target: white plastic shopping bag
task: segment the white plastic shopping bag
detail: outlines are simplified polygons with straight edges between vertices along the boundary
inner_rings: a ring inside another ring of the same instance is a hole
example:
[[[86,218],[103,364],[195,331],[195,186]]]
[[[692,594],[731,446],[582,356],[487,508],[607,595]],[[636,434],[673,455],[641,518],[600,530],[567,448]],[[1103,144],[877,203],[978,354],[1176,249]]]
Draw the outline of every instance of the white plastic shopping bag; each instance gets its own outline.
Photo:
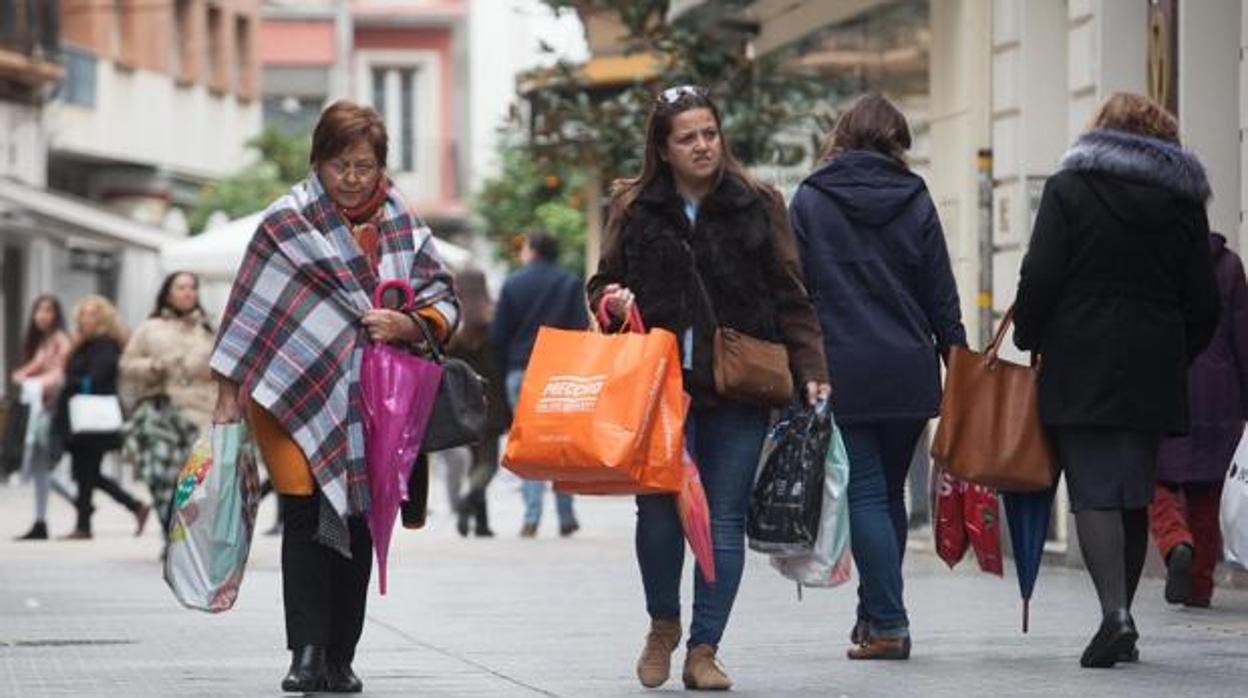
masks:
[[[1248,431],[1236,449],[1223,488],[1220,515],[1225,557],[1226,561],[1248,570]]]
[[[215,425],[197,441],[178,475],[171,507],[169,544],[164,569],[165,580],[181,604],[189,608],[215,613],[230,609],[237,597],[249,552],[259,501],[259,481],[255,451],[244,423]]]

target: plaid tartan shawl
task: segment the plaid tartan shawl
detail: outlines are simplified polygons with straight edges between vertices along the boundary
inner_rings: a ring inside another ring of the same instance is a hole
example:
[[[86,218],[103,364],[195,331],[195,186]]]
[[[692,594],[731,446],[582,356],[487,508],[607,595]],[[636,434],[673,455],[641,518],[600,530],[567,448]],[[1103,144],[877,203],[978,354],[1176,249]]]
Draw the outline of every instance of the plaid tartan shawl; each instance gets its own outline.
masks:
[[[418,306],[432,305],[455,327],[459,312],[449,273],[436,252],[430,230],[411,213],[392,182],[378,224],[381,252],[380,265],[375,273],[315,173],[269,207],[251,241],[230,294],[211,361],[212,369],[240,384],[243,396],[250,396],[273,415],[305,453],[320,490],[336,515],[327,519],[324,505],[317,538],[349,557],[344,516],[365,514],[369,506],[358,373],[364,342],[360,317],[372,307],[372,293],[381,280],[406,279],[416,292]]]

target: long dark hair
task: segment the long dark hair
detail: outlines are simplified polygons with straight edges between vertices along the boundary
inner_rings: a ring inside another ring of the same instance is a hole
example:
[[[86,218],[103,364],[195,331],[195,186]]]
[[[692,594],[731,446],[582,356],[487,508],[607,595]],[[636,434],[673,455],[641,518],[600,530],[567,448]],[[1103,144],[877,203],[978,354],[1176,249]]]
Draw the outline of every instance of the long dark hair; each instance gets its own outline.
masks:
[[[196,302],[192,312],[197,311],[204,318],[200,326],[211,333],[216,332],[208,319],[207,314],[199,300],[198,295],[200,284],[200,279],[195,273],[187,271],[174,271],[165,278],[158,293],[153,311],[149,314],[149,318],[161,318],[166,310],[177,316],[184,315],[173,307],[169,300],[169,296],[173,285],[180,276],[188,276],[192,279],[197,293]]]
[[[762,187],[747,172],[733,154],[723,129],[720,111],[705,88],[693,86],[682,86],[666,89],[657,96],[649,114],[646,127],[646,140],[641,173],[635,178],[617,180],[612,186],[612,200],[610,212],[610,230],[618,230],[623,218],[641,193],[661,176],[671,174],[670,164],[661,157],[670,134],[674,117],[689,110],[704,108],[711,112],[719,132],[722,154],[721,160],[720,179],[725,173],[737,176],[751,189],[762,192]]]
[[[479,270],[469,268],[456,272],[454,278],[454,286],[461,305],[461,321],[459,329],[452,339],[450,348],[454,351],[462,350],[471,352],[479,349],[487,339],[493,313],[493,306],[489,294],[485,274]]]
[[[902,164],[906,164],[905,155],[912,145],[912,136],[905,117],[900,110],[885,97],[877,93],[869,93],[857,99],[840,117],[825,143],[824,159],[830,159],[843,152],[858,150],[874,151],[891,157]]]
[[[43,294],[36,297],[32,304],[28,326],[24,336],[23,351],[23,362],[29,362],[34,356],[44,341],[58,332],[63,332],[67,329],[62,306],[57,298],[50,294]],[[35,321],[35,316],[42,303],[49,303],[53,309],[54,317],[53,324],[49,330],[43,331],[38,328]]]

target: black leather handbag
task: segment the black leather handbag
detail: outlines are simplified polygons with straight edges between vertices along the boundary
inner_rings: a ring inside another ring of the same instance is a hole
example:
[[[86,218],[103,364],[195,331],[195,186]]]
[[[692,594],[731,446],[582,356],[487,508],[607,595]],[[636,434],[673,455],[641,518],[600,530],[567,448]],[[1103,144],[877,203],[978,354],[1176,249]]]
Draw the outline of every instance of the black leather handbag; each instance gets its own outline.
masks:
[[[417,315],[412,314],[425,337],[429,358],[443,366],[443,375],[421,449],[421,453],[431,453],[476,443],[482,438],[487,424],[486,380],[467,363],[459,359],[447,357],[443,348],[435,338],[426,321]]]

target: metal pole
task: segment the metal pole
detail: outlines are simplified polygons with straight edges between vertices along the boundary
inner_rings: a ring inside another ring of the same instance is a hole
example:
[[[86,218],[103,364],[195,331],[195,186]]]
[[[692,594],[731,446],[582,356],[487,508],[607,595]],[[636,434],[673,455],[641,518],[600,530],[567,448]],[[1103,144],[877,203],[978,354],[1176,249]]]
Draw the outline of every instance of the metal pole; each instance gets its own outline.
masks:
[[[992,210],[993,178],[992,174],[993,154],[990,148],[979,149],[977,156],[978,212],[979,287],[977,296],[978,316],[978,331],[981,348],[986,347],[993,338],[995,322],[993,296],[994,279],[993,274],[994,249],[992,223]]]

